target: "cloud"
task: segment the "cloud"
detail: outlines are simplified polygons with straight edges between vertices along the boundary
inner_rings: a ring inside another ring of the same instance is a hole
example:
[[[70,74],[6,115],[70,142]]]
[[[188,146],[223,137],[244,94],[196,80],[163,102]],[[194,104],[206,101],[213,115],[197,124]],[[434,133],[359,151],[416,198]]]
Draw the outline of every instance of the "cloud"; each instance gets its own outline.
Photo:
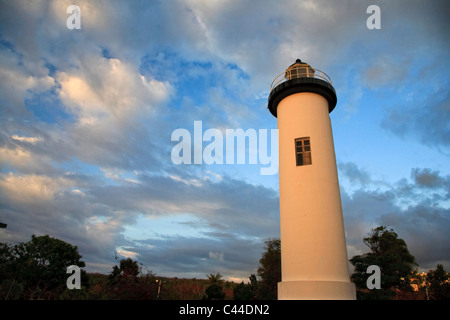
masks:
[[[119,255],[123,257],[128,258],[135,260],[139,259],[138,258],[138,253],[128,250],[120,248],[116,250]]]
[[[30,92],[42,92],[48,90],[55,85],[54,79],[46,74],[45,69],[39,64],[36,65],[25,62],[20,58],[21,54],[14,51],[0,42],[0,91],[2,98],[2,114],[11,119],[18,116],[23,116],[26,112],[24,101],[30,96]]]
[[[403,179],[389,186],[385,184],[383,190],[375,187],[362,188],[354,191],[350,195],[345,188],[341,186],[341,191],[349,257],[369,251],[363,244],[362,240],[372,228],[382,225],[386,225],[393,228],[406,243],[410,252],[415,256],[421,270],[434,269],[438,262],[448,266],[450,262],[449,248],[450,238],[447,231],[450,227],[450,208],[447,200],[449,188],[448,181],[449,177],[440,175],[438,171],[433,171],[428,168],[413,168],[411,172],[411,181]],[[354,171],[363,171],[356,166],[350,165],[354,170],[350,171],[346,170],[342,171],[346,175],[352,176]],[[424,192],[424,188],[431,189],[431,192]]]
[[[169,276],[206,278],[209,273],[220,273],[227,278],[231,275],[243,279],[247,279],[251,273],[256,274],[258,263],[264,249],[262,241],[256,241],[237,239],[232,236],[228,236],[217,239],[213,239],[204,237],[180,237],[182,236],[159,239],[152,239],[144,240],[136,245],[133,250],[139,252],[141,259],[157,274],[163,274]],[[152,244],[152,249],[146,248],[146,244]]]
[[[343,173],[343,174],[350,182],[351,183],[356,183],[360,185],[366,185],[368,184],[372,181],[368,172],[358,167],[355,163],[350,162],[342,163],[344,162],[339,162],[338,167],[339,165],[339,171]]]
[[[433,205],[429,200],[425,202],[411,207],[404,211],[394,212],[382,215],[380,221],[384,225],[395,226],[395,230],[406,242],[411,253],[415,256],[420,268],[425,270],[434,269],[438,263],[443,263],[447,269],[450,262],[450,257],[448,253],[450,250],[450,238],[447,233],[450,227],[450,209]]]
[[[192,178],[186,175],[176,179],[169,177],[138,175],[139,183],[128,183],[118,180],[116,184],[104,185],[95,178],[69,174],[65,178],[44,176],[18,176],[11,173],[1,176],[0,185],[3,219],[8,222],[7,238],[13,241],[26,241],[26,234],[50,234],[78,246],[90,270],[108,272],[107,268],[100,270],[93,265],[107,265],[113,256],[114,251],[125,257],[133,256],[161,273],[182,271],[187,273],[199,270],[206,274],[214,267],[229,273],[238,272],[242,278],[247,276],[257,264],[265,238],[278,235],[278,202],[276,193],[272,190],[224,177],[220,180],[202,180],[202,184],[185,184]],[[171,215],[189,215],[191,223],[183,223],[182,226],[198,230],[195,234],[202,234],[201,238],[177,236],[146,239],[134,240],[125,236],[126,226],[134,226],[140,214],[156,222]],[[252,259],[234,251],[250,245],[259,248],[251,254]],[[170,269],[166,266],[167,261],[175,263]],[[199,246],[197,251],[192,251],[193,246]],[[207,258],[212,261],[204,262],[202,258]]]
[[[37,137],[22,137],[15,134],[11,137],[14,141],[15,140],[23,142],[34,144],[40,141],[41,141],[41,139]]]
[[[439,171],[432,171],[431,169],[427,168],[422,169],[418,168],[413,168],[411,175],[417,185],[427,188],[444,188],[450,192],[450,177],[441,177]]]
[[[71,184],[69,180],[64,178],[56,179],[50,177],[34,175],[27,175],[19,176],[11,173],[1,174],[0,183],[0,187],[5,194],[5,197],[9,199],[13,202],[24,202],[32,204],[33,203],[48,202],[52,201],[57,193],[65,189]]]
[[[142,76],[136,67],[116,59],[109,59],[94,56],[84,61],[82,69],[69,72],[59,72],[56,77],[60,87],[58,94],[64,104],[77,119],[75,123],[67,126],[72,152],[75,156],[84,161],[105,166],[135,169],[144,167],[154,162],[152,154],[158,154],[155,144],[151,138],[154,133],[148,125],[156,121],[157,112],[163,112],[161,105],[168,100],[171,93],[170,84],[160,82],[154,79]],[[146,151],[148,148],[153,152]]]
[[[450,143],[448,137],[450,134],[450,97],[448,91],[443,87],[446,85],[442,84],[437,92],[426,93],[422,96],[418,93],[414,93],[410,99],[402,105],[390,108],[381,124],[383,128],[396,135],[403,138],[417,139],[425,145],[431,148],[435,148],[448,155]]]
[[[115,125],[116,129],[123,129],[123,126],[129,126],[130,118],[136,117],[138,111],[141,116],[154,111],[160,102],[167,100],[170,90],[170,86],[153,79],[147,79],[139,74],[138,70],[117,59],[108,59],[96,56],[89,59],[83,63],[83,70],[77,70],[73,72],[61,72],[57,74],[57,80],[60,85],[59,95],[62,101],[78,119],[78,124],[82,127],[89,126]]]
[[[393,61],[391,57],[385,55],[376,58],[376,59],[365,72],[363,76],[365,81],[366,86],[371,88],[389,85],[396,82],[404,82],[406,79],[408,74],[408,70],[410,66],[408,63],[402,62]]]
[[[29,165],[32,165],[33,161],[31,154],[27,151],[19,147],[14,149],[6,147],[0,147],[0,163],[4,166],[12,166],[21,168],[25,168]]]

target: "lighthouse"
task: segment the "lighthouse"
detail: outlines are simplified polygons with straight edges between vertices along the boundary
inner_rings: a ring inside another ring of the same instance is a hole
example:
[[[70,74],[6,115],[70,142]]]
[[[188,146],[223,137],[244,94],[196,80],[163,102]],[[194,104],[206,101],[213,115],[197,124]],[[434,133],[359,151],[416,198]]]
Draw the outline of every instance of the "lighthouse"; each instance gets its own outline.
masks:
[[[268,101],[268,110],[276,117],[279,134],[279,178],[282,281],[278,283],[278,300],[304,299],[356,299],[355,287],[349,277],[348,260],[338,177],[331,122],[329,115],[337,104],[337,95],[330,79],[325,73],[298,59],[273,81]]]

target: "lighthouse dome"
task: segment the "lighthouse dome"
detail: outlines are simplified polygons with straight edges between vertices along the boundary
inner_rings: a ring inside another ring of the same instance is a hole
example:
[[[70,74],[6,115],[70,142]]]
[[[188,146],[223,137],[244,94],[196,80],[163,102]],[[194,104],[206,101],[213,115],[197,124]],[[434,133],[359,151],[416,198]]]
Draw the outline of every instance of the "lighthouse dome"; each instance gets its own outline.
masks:
[[[285,74],[285,78],[288,80],[297,79],[295,78],[313,77],[314,79],[315,70],[308,64],[303,62],[299,59],[297,59],[292,65],[287,68]]]

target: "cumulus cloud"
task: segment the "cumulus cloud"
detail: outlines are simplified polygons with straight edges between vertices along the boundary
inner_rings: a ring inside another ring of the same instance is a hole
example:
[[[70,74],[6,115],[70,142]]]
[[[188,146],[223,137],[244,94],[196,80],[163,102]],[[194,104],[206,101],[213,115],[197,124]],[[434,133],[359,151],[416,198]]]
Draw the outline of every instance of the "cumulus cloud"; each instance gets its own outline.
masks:
[[[106,126],[115,125],[116,129],[120,129],[124,126],[129,126],[130,118],[135,117],[138,112],[142,115],[154,110],[161,101],[167,100],[170,90],[169,85],[152,79],[147,79],[139,74],[137,70],[117,59],[108,59],[101,57],[94,57],[83,63],[84,70],[78,70],[74,72],[59,72],[56,79],[60,85],[59,95],[62,101],[77,118],[80,126]]]
[[[9,199],[13,202],[21,202],[32,203],[49,202],[53,199],[56,193],[70,185],[70,181],[66,179],[53,179],[49,177],[43,176],[32,175],[18,176],[11,173],[6,174],[2,174],[0,182],[0,187],[5,194],[5,197]]]
[[[4,166],[11,166],[24,168],[32,164],[34,160],[29,152],[19,147],[13,149],[6,147],[0,147],[0,163]]]

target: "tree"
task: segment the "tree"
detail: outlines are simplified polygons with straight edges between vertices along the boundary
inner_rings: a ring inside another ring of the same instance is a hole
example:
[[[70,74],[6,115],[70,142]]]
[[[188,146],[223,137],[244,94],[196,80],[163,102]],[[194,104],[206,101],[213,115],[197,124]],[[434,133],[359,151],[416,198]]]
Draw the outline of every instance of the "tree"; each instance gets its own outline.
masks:
[[[223,285],[222,287],[223,282],[222,275],[219,273],[215,274],[217,275],[211,274],[208,277],[210,284],[205,290],[206,295],[202,298],[205,300],[223,300],[225,297],[225,292],[223,292]]]
[[[113,270],[108,277],[109,280],[108,284],[109,296],[111,299],[124,300],[133,300],[131,299],[144,300],[155,299],[156,297],[158,284],[157,286],[155,276],[149,270],[146,274],[142,274],[142,270],[137,261],[128,258],[119,260],[119,266],[113,266]]]
[[[256,276],[257,275],[251,274],[250,278],[249,276],[250,283],[246,284],[245,285],[243,281],[239,284],[233,289],[233,299],[236,300],[252,300],[256,298],[258,285],[258,284]]]
[[[215,274],[209,274],[208,279],[211,285],[212,284],[222,284],[224,280],[222,279],[222,275],[219,273]]]
[[[137,262],[129,258],[125,259],[121,259],[119,263],[119,267],[115,266],[114,265],[113,270],[110,275],[110,278],[123,277],[136,277],[140,274],[140,269]]]
[[[259,287],[258,298],[266,300],[273,300],[277,299],[277,286],[281,279],[281,243],[280,239],[270,239],[265,242],[265,251],[260,261],[260,266],[257,271],[258,275],[261,279],[259,283]]]
[[[355,256],[349,260],[354,267],[354,272],[351,277],[357,288],[357,299],[392,299],[395,295],[395,289],[406,291],[411,291],[410,280],[410,276],[414,266],[417,266],[414,256],[408,251],[405,241],[399,238],[392,228],[388,229],[384,225],[371,230],[368,237],[363,239],[363,242],[369,247],[370,251],[362,255]],[[375,265],[379,267],[381,271],[381,289],[377,289],[367,290],[367,279],[371,275],[367,273],[367,268],[371,265]]]
[[[0,243],[0,298],[7,300],[15,300],[20,298],[24,290],[23,285],[23,281],[18,280],[15,275],[16,265],[15,261],[15,257],[13,253],[13,248],[10,244],[6,243]]]
[[[2,293],[7,291],[5,298],[13,298],[9,293],[14,292],[14,298],[34,299],[38,298],[51,299],[57,298],[66,289],[67,269],[70,265],[75,265],[81,268],[85,267],[85,263],[79,259],[82,258],[78,251],[77,247],[58,239],[50,237],[49,235],[41,236],[32,235],[31,240],[25,243],[20,243],[14,246],[3,243],[0,246],[0,260],[2,266],[0,269],[0,282],[2,285]],[[84,270],[81,270],[81,279],[82,284],[87,285],[87,276]]]
[[[429,288],[430,293],[429,298],[435,300],[450,300],[450,283],[448,282],[449,278],[449,274],[445,271],[442,264],[438,264],[436,270],[430,270],[427,275],[426,279],[426,283]]]

